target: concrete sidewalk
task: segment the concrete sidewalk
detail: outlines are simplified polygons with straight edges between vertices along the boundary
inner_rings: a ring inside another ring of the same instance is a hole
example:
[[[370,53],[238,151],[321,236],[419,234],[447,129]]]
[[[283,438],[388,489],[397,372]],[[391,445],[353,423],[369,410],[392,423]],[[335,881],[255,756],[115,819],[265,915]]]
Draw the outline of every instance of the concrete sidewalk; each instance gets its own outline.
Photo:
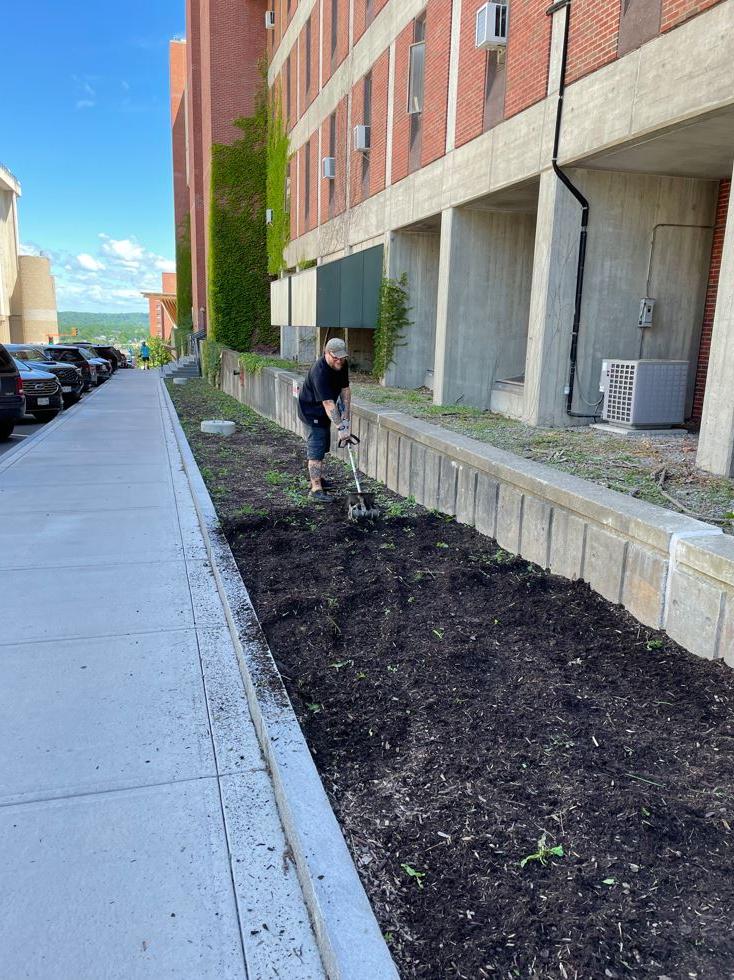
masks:
[[[248,709],[236,658],[168,416],[163,410],[158,372],[121,371],[69,416],[60,418],[0,462],[0,578],[0,895],[0,976],[4,978],[240,978],[322,978],[323,969]]]

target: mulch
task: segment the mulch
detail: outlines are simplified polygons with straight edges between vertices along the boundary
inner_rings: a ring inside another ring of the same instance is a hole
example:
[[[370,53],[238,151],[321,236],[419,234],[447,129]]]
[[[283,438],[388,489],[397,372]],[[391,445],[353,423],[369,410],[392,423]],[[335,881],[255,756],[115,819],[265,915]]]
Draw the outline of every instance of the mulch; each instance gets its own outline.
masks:
[[[303,443],[199,382],[171,392],[329,796],[402,978],[734,978],[734,672],[725,666],[699,660],[596,595],[582,582],[568,582],[506,553],[473,530],[379,490],[383,518],[363,526],[346,521],[347,470],[333,460],[330,474],[342,499],[325,507],[307,503]],[[238,421],[238,434],[227,441],[198,432],[198,421],[212,416]]]

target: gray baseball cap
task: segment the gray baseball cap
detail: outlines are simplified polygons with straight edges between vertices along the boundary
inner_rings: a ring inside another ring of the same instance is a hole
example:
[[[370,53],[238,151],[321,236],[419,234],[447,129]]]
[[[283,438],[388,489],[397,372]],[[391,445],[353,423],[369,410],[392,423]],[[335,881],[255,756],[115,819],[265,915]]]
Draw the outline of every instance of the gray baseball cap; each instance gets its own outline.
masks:
[[[325,346],[325,350],[332,354],[332,356],[339,358],[345,358],[349,357],[346,345],[343,339],[337,338],[331,338]]]

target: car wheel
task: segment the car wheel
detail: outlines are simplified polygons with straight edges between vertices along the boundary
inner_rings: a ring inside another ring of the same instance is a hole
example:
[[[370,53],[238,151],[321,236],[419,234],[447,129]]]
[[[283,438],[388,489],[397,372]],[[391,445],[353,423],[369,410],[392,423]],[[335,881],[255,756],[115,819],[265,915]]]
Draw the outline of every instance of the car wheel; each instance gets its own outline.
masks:
[[[14,430],[15,424],[14,422],[0,422],[0,441],[5,441],[10,438]]]
[[[59,414],[59,410],[53,410],[46,412],[33,412],[32,414],[36,421],[40,423],[44,423],[52,420]]]

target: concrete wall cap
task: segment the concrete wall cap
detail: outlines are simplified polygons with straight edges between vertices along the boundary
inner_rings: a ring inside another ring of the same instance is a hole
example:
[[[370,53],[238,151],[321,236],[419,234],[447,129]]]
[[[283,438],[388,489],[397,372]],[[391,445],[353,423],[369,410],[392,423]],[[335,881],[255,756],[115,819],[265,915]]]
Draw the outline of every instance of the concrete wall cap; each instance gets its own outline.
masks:
[[[713,534],[708,537],[700,537],[690,540],[683,539],[677,542],[675,558],[680,565],[688,566],[698,572],[719,583],[724,583],[734,590],[734,537],[721,534],[717,535]]]

